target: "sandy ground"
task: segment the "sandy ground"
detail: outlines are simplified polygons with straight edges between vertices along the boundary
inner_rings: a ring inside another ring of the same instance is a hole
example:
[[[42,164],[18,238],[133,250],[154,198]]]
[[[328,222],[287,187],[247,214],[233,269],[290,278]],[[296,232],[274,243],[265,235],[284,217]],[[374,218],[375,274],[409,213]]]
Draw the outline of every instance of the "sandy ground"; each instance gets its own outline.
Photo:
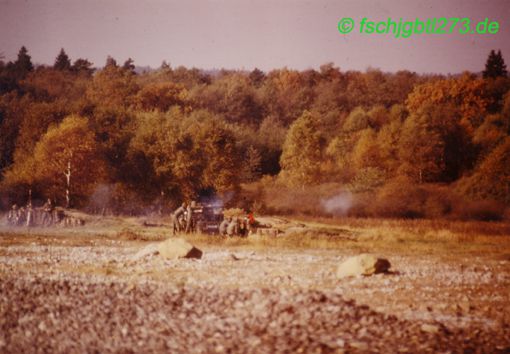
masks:
[[[100,235],[81,236],[75,230],[72,235],[53,236],[47,232],[41,236],[0,231],[0,352],[175,352],[198,353],[221,352],[252,353],[298,352],[510,352],[510,256],[445,256],[445,252],[403,255],[399,252],[386,251],[376,254],[391,260],[392,273],[371,276],[337,279],[335,272],[338,265],[356,251],[346,250],[227,247],[206,244],[200,246],[204,253],[201,260],[166,260],[156,255],[142,257],[140,252],[149,242],[120,240]]]

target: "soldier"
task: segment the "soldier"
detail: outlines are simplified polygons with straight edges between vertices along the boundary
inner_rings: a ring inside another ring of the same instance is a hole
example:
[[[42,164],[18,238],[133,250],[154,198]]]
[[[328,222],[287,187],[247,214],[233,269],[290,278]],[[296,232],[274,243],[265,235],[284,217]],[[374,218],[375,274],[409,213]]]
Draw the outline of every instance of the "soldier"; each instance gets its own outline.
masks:
[[[241,237],[245,237],[248,236],[249,231],[248,226],[248,220],[249,219],[245,218],[244,219],[240,221],[239,228],[239,234]]]
[[[8,224],[12,225],[16,225],[18,224],[19,216],[19,211],[16,203],[15,202],[12,206],[12,207],[8,214],[7,221],[8,219]]]
[[[192,232],[194,227],[193,208],[194,206],[195,208],[195,203],[193,200],[188,206],[186,210],[186,226],[185,233],[187,233],[187,234]]]
[[[248,222],[250,226],[255,227],[256,225],[256,220],[255,220],[253,212],[248,212],[247,216]]]
[[[16,225],[19,226],[23,225],[26,219],[26,212],[24,207],[20,207],[18,211],[18,216],[16,220]]]
[[[176,232],[178,232],[182,231],[183,227],[183,222],[184,216],[186,209],[186,204],[184,201],[181,206],[177,209],[175,211],[173,214],[173,233],[175,236]]]
[[[222,237],[223,236],[227,234],[227,228],[231,221],[231,218],[229,217],[230,218],[226,218],[220,223],[219,228],[219,233]]]
[[[48,225],[48,226],[52,224],[52,217],[53,209],[54,209],[51,201],[49,197],[46,202],[43,206],[43,214],[42,225],[44,226]]]
[[[238,233],[238,228],[239,230],[238,223],[238,219],[236,218],[232,218],[232,219],[228,225],[227,228],[227,235],[231,237],[236,236]]]
[[[33,210],[31,201],[30,200],[27,204],[26,209],[26,226],[28,227],[33,225]]]

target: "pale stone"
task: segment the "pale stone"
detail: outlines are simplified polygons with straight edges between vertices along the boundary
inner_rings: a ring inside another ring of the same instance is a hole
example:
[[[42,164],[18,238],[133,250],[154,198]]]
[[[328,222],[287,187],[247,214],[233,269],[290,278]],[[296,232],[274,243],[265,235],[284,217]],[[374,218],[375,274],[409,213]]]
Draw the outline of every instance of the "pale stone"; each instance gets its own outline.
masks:
[[[133,257],[133,260],[137,261],[145,258],[148,257],[156,255],[159,253],[159,249],[158,251],[159,244],[157,243],[153,243],[146,246],[135,254]]]
[[[163,257],[167,259],[190,258],[195,258],[200,259],[203,252],[189,243],[183,239],[177,238],[171,238],[159,243],[158,248],[159,254]]]
[[[434,325],[428,324],[424,324],[421,326],[421,330],[425,332],[434,334],[439,332],[439,327]]]
[[[387,272],[391,265],[389,261],[385,259],[379,258],[369,254],[362,254],[357,256],[351,257],[346,260],[340,264],[337,270],[337,277],[341,278],[346,277],[364,275],[369,275]]]

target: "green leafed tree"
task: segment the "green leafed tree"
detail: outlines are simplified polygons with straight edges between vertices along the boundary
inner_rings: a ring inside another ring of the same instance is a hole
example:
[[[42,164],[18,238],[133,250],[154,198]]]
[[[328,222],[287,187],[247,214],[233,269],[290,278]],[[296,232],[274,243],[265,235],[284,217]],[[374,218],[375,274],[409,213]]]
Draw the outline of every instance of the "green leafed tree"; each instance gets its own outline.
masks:
[[[437,181],[444,169],[444,157],[443,159],[444,144],[438,131],[434,129],[431,123],[430,116],[423,113],[418,113],[410,116],[403,125],[399,145],[399,157],[401,162],[400,173],[409,176],[414,181],[420,183]]]
[[[28,73],[34,70],[34,67],[31,61],[31,57],[28,55],[28,51],[23,45],[18,53],[17,59],[11,67],[14,72],[14,76],[19,80],[25,78]]]
[[[256,140],[259,144],[258,149],[261,154],[261,174],[265,174],[276,175],[280,170],[280,165],[279,163],[287,130],[276,117],[269,116],[263,120],[256,135],[255,134]]]
[[[128,58],[124,63],[122,67],[125,70],[129,71],[133,73],[135,73],[135,69],[134,60],[132,58]]]
[[[218,192],[222,193],[231,190],[236,190],[240,178],[239,173],[242,161],[236,148],[234,136],[219,120],[212,118],[199,123],[201,129],[192,129],[191,133],[194,137],[195,144],[199,147],[199,151],[205,152],[201,157],[204,161],[205,168],[202,172],[202,188],[205,189],[211,188]]]
[[[256,68],[249,74],[249,78],[251,82],[255,87],[259,87],[262,83],[265,78],[265,76],[264,72],[257,68]]]
[[[190,199],[196,197],[203,189],[210,189],[220,192],[236,189],[239,180],[238,171],[239,155],[236,148],[234,136],[219,120],[206,111],[198,111],[186,116],[177,106],[164,113],[155,111],[144,114],[140,116],[138,129],[131,143],[132,153],[141,153],[151,164],[154,176],[154,180],[158,181],[158,188],[176,199],[183,198]]]
[[[244,159],[241,164],[242,168],[241,170],[242,176],[243,181],[251,182],[257,180],[261,177],[261,164],[262,158],[260,152],[252,145],[245,151]]]
[[[71,62],[68,56],[65,52],[63,48],[62,48],[60,52],[55,61],[53,68],[57,70],[66,71],[71,69]]]
[[[318,118],[311,112],[305,111],[290,127],[286,137],[280,162],[282,169],[281,176],[286,183],[290,185],[303,187],[310,184],[319,182],[321,177],[321,167],[325,142],[321,133],[318,129],[317,124]]]
[[[80,58],[73,63],[71,70],[74,72],[83,74],[86,76],[91,76],[94,71],[93,66],[92,68],[92,63],[86,59]]]
[[[409,118],[404,122],[401,132],[399,144],[399,156],[401,161],[400,172],[405,170],[407,175],[417,182],[451,182],[459,178],[464,172],[472,167],[476,159],[476,155],[470,136],[462,122],[461,113],[456,105],[449,103],[424,105],[415,112],[410,114]]]
[[[120,106],[112,105],[99,105],[94,110],[88,121],[89,127],[95,133],[96,143],[103,153],[106,161],[108,162],[110,178],[114,181],[119,180],[124,182],[130,179],[132,174],[136,173],[127,163],[131,162],[127,158],[129,144],[135,129],[134,115],[131,111]]]
[[[11,93],[0,96],[0,172],[1,172],[12,164],[16,145],[20,129],[26,109],[31,103],[30,98],[26,96],[20,97],[15,93]]]
[[[507,72],[506,65],[503,58],[500,50],[497,51],[491,50],[486,62],[485,69],[483,72],[483,78],[488,78],[507,77]]]
[[[109,55],[107,57],[104,69],[109,68],[118,67],[117,61],[114,58]]]

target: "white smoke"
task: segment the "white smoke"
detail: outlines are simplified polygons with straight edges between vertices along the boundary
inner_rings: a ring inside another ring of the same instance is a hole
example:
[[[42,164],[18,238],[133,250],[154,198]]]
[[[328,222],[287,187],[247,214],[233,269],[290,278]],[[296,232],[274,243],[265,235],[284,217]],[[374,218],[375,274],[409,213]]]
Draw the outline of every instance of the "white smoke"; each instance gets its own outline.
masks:
[[[326,212],[332,214],[336,216],[344,216],[347,214],[353,203],[353,198],[351,192],[343,191],[338,194],[332,197],[326,199],[322,199],[321,202],[322,206]]]

